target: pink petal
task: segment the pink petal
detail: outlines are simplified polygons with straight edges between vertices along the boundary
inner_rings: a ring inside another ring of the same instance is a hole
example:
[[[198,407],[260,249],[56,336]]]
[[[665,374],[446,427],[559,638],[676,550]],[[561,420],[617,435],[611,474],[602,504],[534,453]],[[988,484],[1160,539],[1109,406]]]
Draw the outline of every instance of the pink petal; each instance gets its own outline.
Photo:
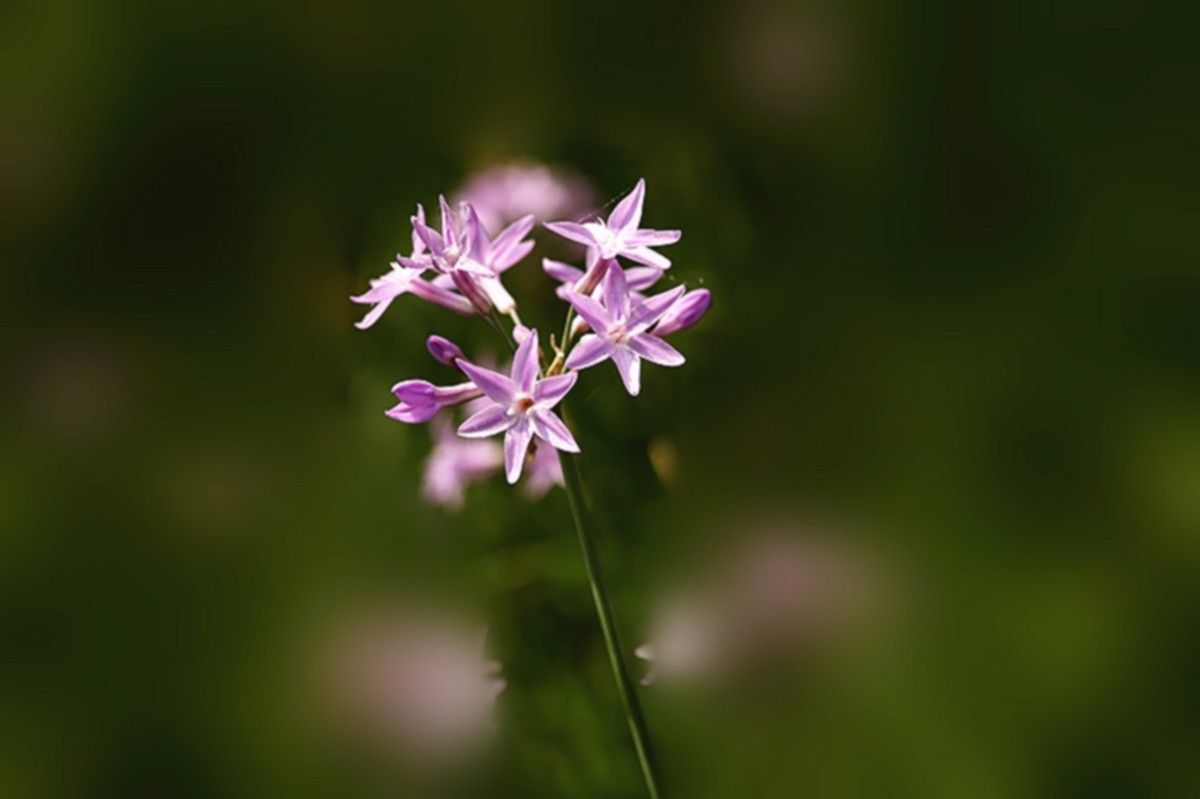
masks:
[[[685,286],[681,285],[674,289],[647,298],[636,307],[628,324],[631,329],[648,327],[664,315],[678,300],[686,290]]]
[[[685,361],[685,357],[673,347],[661,339],[649,334],[642,334],[631,337],[627,342],[627,346],[639,356],[653,363],[670,367],[682,365]]]
[[[444,195],[439,195],[439,203],[441,211],[441,224],[442,236],[447,244],[457,243],[456,230],[451,209]]]
[[[642,229],[629,235],[624,239],[627,245],[634,247],[654,247],[671,245],[679,241],[681,237],[681,231],[675,230],[664,230]]]
[[[608,218],[607,224],[610,229],[615,231],[636,229],[641,220],[643,209],[645,186],[645,179],[639,179],[638,183],[630,193],[618,203]]]
[[[569,222],[552,222],[550,223],[543,223],[545,227],[560,236],[584,245],[592,246],[597,244],[593,235],[587,228],[580,224]]]
[[[671,263],[670,259],[647,247],[642,246],[623,250],[622,254],[631,260],[661,269],[665,269],[670,268]]]
[[[518,481],[524,465],[525,458],[533,432],[527,417],[520,417],[508,430],[505,435],[505,453],[506,475],[508,484],[514,484]]]
[[[630,307],[629,289],[623,269],[614,263],[608,270],[602,283],[604,306],[611,316],[620,319],[626,319],[629,313]]]
[[[588,323],[594,331],[601,332],[607,331],[611,326],[615,314],[605,309],[597,302],[591,298],[580,294],[570,293],[567,298],[577,311]]]
[[[474,414],[460,425],[457,431],[460,436],[467,438],[485,438],[499,433],[509,429],[515,424],[517,418],[508,414],[506,406],[495,404],[483,409]]]
[[[457,365],[486,395],[494,401],[507,407],[516,393],[516,387],[510,377],[491,370],[474,365],[465,360],[458,360]]]
[[[560,402],[576,383],[578,375],[577,373],[569,373],[569,374],[553,376],[540,381],[534,386],[533,399],[542,407],[551,408]]]
[[[364,330],[369,328],[374,325],[391,304],[394,298],[387,298],[376,303],[362,319],[354,324],[357,329]],[[362,298],[356,298],[352,297],[351,300],[355,302],[363,302]]]
[[[544,271],[553,278],[558,281],[564,283],[573,284],[584,276],[583,270],[568,264],[562,262],[549,259],[543,259],[542,263]]]
[[[580,451],[579,447],[570,431],[562,421],[551,411],[543,409],[534,409],[530,415],[534,430],[538,436],[551,444],[559,450],[576,453]]]
[[[566,361],[566,367],[573,369],[584,369],[595,365],[610,357],[613,347],[605,340],[594,334],[589,334],[582,337],[572,350]]]
[[[412,234],[413,254],[415,256],[421,254],[425,248],[425,243],[414,227]],[[425,226],[426,222],[424,209],[422,205],[418,203],[416,216],[412,218],[421,225]]]
[[[663,275],[663,271],[652,267],[646,267],[632,267],[625,270],[625,275],[630,291],[642,291],[654,285]]]
[[[633,396],[637,396],[640,390],[640,358],[630,350],[623,347],[613,347],[611,353],[612,359],[616,365],[628,393]]]
[[[480,286],[500,314],[508,314],[516,305],[515,300],[503,285],[498,277],[480,279]]]
[[[440,255],[445,250],[445,243],[443,237],[431,228],[424,224],[425,223],[413,216],[412,221],[414,233],[432,253]]]
[[[529,334],[520,344],[514,356],[512,371],[512,378],[518,391],[527,394],[532,393],[538,370],[538,338],[536,330],[530,330]]]
[[[505,259],[514,249],[523,244],[522,239],[531,231],[535,220],[531,214],[516,221],[502,231],[492,242],[492,255],[495,260]],[[529,247],[525,249],[526,254],[532,247],[532,243],[528,241]],[[516,262],[520,258],[514,258],[511,263]]]
[[[523,241],[508,249],[502,254],[498,254],[493,250],[490,259],[490,265],[493,270],[499,273],[507,270],[521,261],[532,251],[535,245],[533,241]]]
[[[476,314],[476,310],[469,300],[462,296],[443,287],[422,279],[413,280],[410,289],[411,293],[427,301],[447,308],[462,315],[468,316]]]

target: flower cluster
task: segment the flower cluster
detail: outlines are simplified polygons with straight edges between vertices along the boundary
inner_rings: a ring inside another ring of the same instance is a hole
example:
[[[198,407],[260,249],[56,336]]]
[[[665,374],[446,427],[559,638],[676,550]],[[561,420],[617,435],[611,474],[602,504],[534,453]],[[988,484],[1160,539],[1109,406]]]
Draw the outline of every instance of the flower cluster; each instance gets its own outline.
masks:
[[[542,493],[563,478],[550,449],[577,454],[581,447],[555,409],[576,384],[579,371],[611,360],[631,396],[640,392],[642,361],[673,368],[684,363],[684,356],[664,339],[694,325],[708,310],[712,297],[706,289],[688,291],[683,285],[658,293],[649,293],[672,263],[656,249],[679,241],[680,231],[642,228],[645,181],[640,179],[635,188],[619,201],[605,220],[545,222],[547,230],[586,247],[583,268],[545,258],[543,270],[560,284],[555,294],[566,303],[567,316],[560,341],[522,325],[515,300],[502,283],[502,275],[527,257],[535,245],[528,238],[536,222],[533,215],[522,216],[492,237],[475,205],[464,199],[455,206],[440,197],[440,226],[428,225],[422,206],[412,218],[412,252],[397,256],[388,273],[370,282],[370,290],[352,300],[372,307],[357,325],[362,330],[374,324],[398,297],[409,294],[467,316],[480,316],[515,348],[511,366],[502,372],[468,358],[457,345],[439,336],[430,336],[426,345],[435,360],[458,371],[463,379],[445,386],[418,379],[401,381],[391,389],[399,403],[386,412],[389,417],[408,424],[429,422],[446,410],[463,405],[470,413],[451,436],[445,422],[436,427],[436,447],[426,467],[425,496],[449,507],[461,504],[463,487],[500,469],[501,454],[492,442],[478,440],[503,435],[503,469],[510,485],[528,471],[532,494]]]

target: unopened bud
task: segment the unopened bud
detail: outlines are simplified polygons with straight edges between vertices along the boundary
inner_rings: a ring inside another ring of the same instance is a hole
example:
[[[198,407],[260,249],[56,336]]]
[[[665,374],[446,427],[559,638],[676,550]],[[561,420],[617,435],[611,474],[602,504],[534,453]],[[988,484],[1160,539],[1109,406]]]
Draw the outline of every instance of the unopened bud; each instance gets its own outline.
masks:
[[[452,342],[440,336],[432,335],[427,340],[427,348],[432,357],[439,362],[452,367],[457,359],[465,357],[461,349]]]
[[[685,294],[670,307],[662,317],[652,332],[655,336],[664,337],[682,331],[694,325],[707,313],[711,305],[711,292],[706,289],[699,289]]]

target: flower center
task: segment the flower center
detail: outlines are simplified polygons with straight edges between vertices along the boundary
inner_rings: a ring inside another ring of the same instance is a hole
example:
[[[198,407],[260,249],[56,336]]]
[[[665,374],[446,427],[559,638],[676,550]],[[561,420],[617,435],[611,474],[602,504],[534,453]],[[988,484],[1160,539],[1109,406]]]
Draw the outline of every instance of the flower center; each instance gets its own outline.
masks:
[[[525,414],[534,406],[535,402],[532,397],[525,395],[520,395],[514,399],[512,408],[515,412],[521,414]]]
[[[602,257],[609,258],[615,257],[621,247],[620,237],[618,236],[617,232],[610,229],[605,225],[598,225],[599,229],[595,232],[598,245],[602,253]]]

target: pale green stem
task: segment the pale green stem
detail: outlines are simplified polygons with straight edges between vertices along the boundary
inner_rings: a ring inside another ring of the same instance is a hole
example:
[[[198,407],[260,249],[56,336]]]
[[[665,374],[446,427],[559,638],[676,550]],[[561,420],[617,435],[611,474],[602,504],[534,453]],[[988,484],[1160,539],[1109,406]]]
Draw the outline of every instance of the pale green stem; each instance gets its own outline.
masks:
[[[620,699],[649,796],[653,799],[660,797],[652,759],[648,732],[638,696],[637,689],[626,662],[595,539],[594,526],[585,500],[581,476],[576,455],[560,451],[559,455],[569,504],[580,542],[592,595]],[[515,351],[516,345],[496,311],[492,310],[482,318]],[[563,350],[567,349],[570,328],[574,314],[570,309],[564,327]]]
[[[605,581],[599,554],[595,542],[594,526],[585,500],[577,456],[559,451],[563,471],[565,487],[581,546],[593,598],[617,688],[649,795],[653,799],[659,799],[659,793],[650,748],[649,736],[637,693],[637,688],[630,674]]]

